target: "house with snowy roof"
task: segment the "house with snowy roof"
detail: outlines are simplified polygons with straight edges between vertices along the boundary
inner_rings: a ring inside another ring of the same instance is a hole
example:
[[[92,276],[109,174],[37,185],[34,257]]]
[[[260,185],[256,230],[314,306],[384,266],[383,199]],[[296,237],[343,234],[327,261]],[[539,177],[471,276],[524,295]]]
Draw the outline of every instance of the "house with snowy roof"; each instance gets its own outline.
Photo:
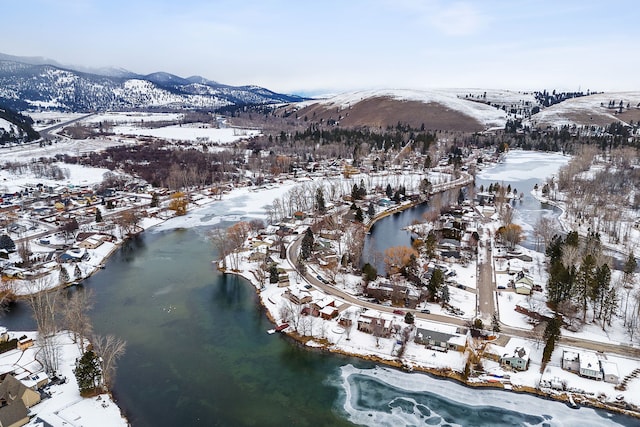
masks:
[[[357,322],[357,328],[359,331],[383,337],[390,337],[394,330],[394,326],[391,318],[386,314],[370,311],[365,314],[360,315]]]
[[[600,362],[604,381],[610,383],[614,384],[618,384],[620,379],[619,376],[617,365],[616,363],[606,360],[601,360]]]
[[[502,366],[506,366],[521,371],[527,370],[528,368],[530,353],[529,349],[523,346],[516,346],[511,352],[507,352],[503,354],[499,361]]]
[[[455,351],[465,351],[467,339],[466,333],[461,332],[457,327],[450,325],[446,325],[438,324],[426,321],[415,321],[416,331],[414,341],[418,344],[423,345],[427,348],[442,351],[452,350]]]
[[[572,351],[564,350],[562,358],[562,369],[572,372],[579,373],[580,368],[580,364],[579,353]]]
[[[581,376],[597,380],[603,380],[603,373],[600,366],[600,361],[595,353],[589,352],[582,352],[580,355],[580,368],[579,372]]]
[[[493,343],[488,343],[485,349],[484,356],[498,362],[504,367],[510,367],[514,369],[523,371],[528,369],[528,367],[530,356],[530,350],[526,345],[526,340],[515,338],[511,338],[504,347]]]
[[[526,295],[530,295],[533,289],[534,285],[534,281],[529,277],[525,275],[521,275],[517,279],[514,284],[515,292],[518,294]]]
[[[290,287],[285,291],[284,296],[286,297],[292,302],[298,305],[305,304],[311,302],[313,298],[310,292],[304,289],[297,287]]]

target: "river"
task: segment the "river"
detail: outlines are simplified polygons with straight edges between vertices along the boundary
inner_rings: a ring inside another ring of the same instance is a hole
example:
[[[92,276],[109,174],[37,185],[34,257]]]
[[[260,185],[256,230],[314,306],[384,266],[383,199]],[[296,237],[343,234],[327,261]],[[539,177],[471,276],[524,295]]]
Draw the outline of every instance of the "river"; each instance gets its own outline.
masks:
[[[127,352],[120,361],[113,393],[134,427],[193,426],[337,426],[353,424],[379,426],[417,425],[465,425],[487,426],[542,425],[603,425],[637,425],[637,420],[583,408],[575,411],[560,403],[539,399],[531,396],[491,390],[474,390],[450,381],[419,374],[410,374],[375,366],[365,361],[301,348],[283,336],[265,333],[272,326],[257,303],[254,288],[244,279],[220,274],[210,263],[217,255],[205,236],[209,227],[147,232],[126,244],[107,261],[106,269],[89,278],[77,291],[93,288],[97,301],[90,315],[99,334],[114,334],[127,340]],[[28,310],[20,304],[2,318],[2,323],[13,330],[34,329]],[[200,215],[211,215],[211,208],[204,208]]]

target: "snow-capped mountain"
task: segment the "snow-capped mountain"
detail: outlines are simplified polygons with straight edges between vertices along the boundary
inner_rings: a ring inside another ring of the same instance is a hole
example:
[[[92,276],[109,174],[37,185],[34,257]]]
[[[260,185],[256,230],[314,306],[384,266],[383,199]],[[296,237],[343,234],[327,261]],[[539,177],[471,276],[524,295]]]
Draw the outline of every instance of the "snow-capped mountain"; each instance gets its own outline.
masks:
[[[276,93],[257,86],[243,86],[237,87],[225,85],[197,76],[185,78],[162,72],[153,73],[145,76],[132,73],[125,70],[109,70],[93,72],[85,72],[74,70],[57,65],[43,64],[46,60],[41,58],[30,58],[23,61],[19,58],[0,54],[0,104],[19,110],[23,110],[36,107],[51,108],[72,111],[165,108],[191,108],[214,109],[228,106],[252,104],[265,104],[301,101],[301,97]]]

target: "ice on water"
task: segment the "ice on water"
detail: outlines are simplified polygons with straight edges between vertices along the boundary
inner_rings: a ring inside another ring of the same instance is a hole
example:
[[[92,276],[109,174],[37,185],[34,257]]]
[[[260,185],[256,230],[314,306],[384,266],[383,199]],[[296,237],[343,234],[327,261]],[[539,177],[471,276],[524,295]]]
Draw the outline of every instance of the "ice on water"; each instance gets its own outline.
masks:
[[[358,425],[377,426],[560,426],[606,426],[625,425],[617,422],[616,417],[588,408],[573,409],[560,402],[543,399],[530,395],[487,389],[474,389],[449,380],[439,379],[421,373],[407,373],[384,367],[361,369],[347,364],[341,368],[337,384],[341,392],[340,411],[352,422]]]

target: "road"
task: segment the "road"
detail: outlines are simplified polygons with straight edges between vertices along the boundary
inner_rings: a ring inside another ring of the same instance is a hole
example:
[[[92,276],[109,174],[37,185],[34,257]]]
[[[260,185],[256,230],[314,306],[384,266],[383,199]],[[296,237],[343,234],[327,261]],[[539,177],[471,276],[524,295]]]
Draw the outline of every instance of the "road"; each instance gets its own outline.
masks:
[[[350,294],[344,292],[329,284],[324,283],[308,272],[305,276],[305,280],[315,287],[327,294],[341,299],[352,305],[389,313],[393,314],[393,310],[398,310],[398,308],[390,307],[377,304],[359,299]],[[425,319],[431,320],[452,325],[466,327],[467,320],[459,318],[454,318],[442,315],[422,313],[416,310],[412,310],[402,309],[402,311],[412,311],[415,317]],[[294,260],[297,256],[303,235],[301,235],[287,248],[287,257],[292,266],[296,266]]]
[[[572,337],[561,336],[558,344],[599,352],[610,353],[630,358],[640,359],[640,349],[622,345],[612,344]],[[329,284],[326,284],[307,272],[304,279],[312,285],[327,294],[341,299],[352,305],[389,313],[393,314],[395,308],[381,305],[359,299]],[[478,286],[479,296],[479,305],[483,306],[482,314],[489,313],[489,319],[495,311],[493,294],[494,290],[492,277],[493,271],[490,262],[486,262],[479,265],[481,269],[482,280],[479,276],[478,281],[484,282]],[[422,313],[416,310],[401,309],[405,311],[412,311],[415,317],[457,327],[467,327],[468,320],[443,315]],[[531,339],[531,330],[516,328],[502,325],[500,335],[527,339]],[[295,261],[304,233],[297,236],[287,249],[287,259],[295,269]]]
[[[48,139],[61,138],[56,134],[52,132],[61,128],[85,119],[96,114],[97,113],[90,113],[90,114],[67,121],[59,123],[50,127],[43,129],[39,132],[42,139]]]
[[[491,322],[493,314],[496,312],[494,295],[495,293],[495,284],[493,280],[493,269],[491,263],[491,257],[484,256],[482,262],[478,263],[477,279],[476,283],[478,300],[478,315],[486,323]]]

